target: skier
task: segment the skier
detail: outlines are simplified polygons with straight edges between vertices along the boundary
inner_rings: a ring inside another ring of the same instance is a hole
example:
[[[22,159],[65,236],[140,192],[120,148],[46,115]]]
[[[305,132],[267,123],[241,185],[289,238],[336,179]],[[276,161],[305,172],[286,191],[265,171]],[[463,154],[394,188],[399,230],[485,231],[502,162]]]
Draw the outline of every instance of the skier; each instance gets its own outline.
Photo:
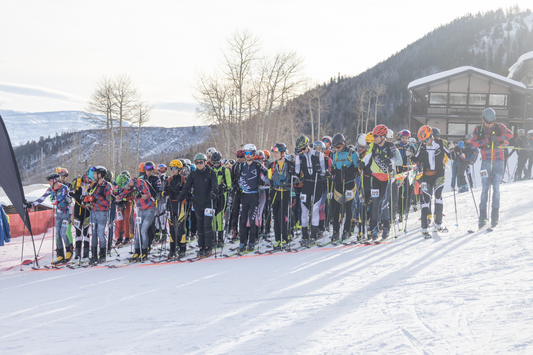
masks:
[[[179,247],[178,254],[179,258],[184,257],[186,252],[186,229],[185,229],[187,209],[185,200],[178,204],[178,197],[184,185],[186,180],[182,173],[183,165],[180,160],[172,160],[169,165],[171,170],[171,176],[166,180],[164,190],[161,194],[165,197],[168,197],[167,209],[170,213],[170,248],[168,256],[168,259],[174,258],[176,254],[176,248]]]
[[[340,227],[343,217],[345,218],[342,237],[343,240],[349,237],[351,229],[353,214],[353,200],[356,194],[356,179],[359,174],[357,164],[359,157],[357,151],[347,148],[345,141],[345,137],[340,133],[333,135],[332,144],[333,149],[332,162],[332,172],[334,179],[333,198],[332,202],[333,206],[333,234],[331,238],[332,241],[340,239]]]
[[[320,182],[322,185],[322,195],[320,198],[320,207],[319,212],[320,216],[319,227],[319,235],[321,238],[329,227],[329,221],[326,222],[326,218],[331,216],[325,212],[327,212],[329,208],[329,200],[327,199],[327,195],[330,190],[332,183],[330,178],[332,169],[332,160],[327,156],[323,153],[326,151],[326,146],[323,141],[318,141],[313,144],[313,149],[318,152],[324,154],[324,162],[326,169],[326,175],[324,179]]]
[[[135,178],[131,178],[125,174],[122,174],[117,177],[116,182],[120,190],[119,195],[115,196],[117,200],[127,199],[131,197],[135,198],[135,204],[138,209],[136,214],[137,218],[137,225],[135,241],[135,251],[133,256],[129,261],[143,261],[148,257],[149,237],[148,231],[156,214],[156,203],[150,192],[150,189],[148,183],[140,177]]]
[[[370,144],[363,159],[359,164],[361,169],[366,175],[371,176],[371,187],[372,209],[370,222],[370,226],[371,235],[374,240],[378,239],[379,229],[378,223],[381,219],[382,231],[382,239],[386,239],[389,236],[391,220],[391,207],[395,204],[391,199],[394,182],[393,177],[395,170],[395,166],[402,165],[402,159],[394,143],[387,141],[388,128],[384,125],[377,125],[372,132],[374,142]]]
[[[159,178],[154,174],[156,167],[154,163],[150,161],[144,163],[144,169],[145,175],[143,179],[147,182],[150,190],[150,194],[156,204],[156,216],[157,214],[157,210],[158,200],[161,189],[161,182]],[[150,250],[153,242],[155,238],[155,216],[149,229],[148,231],[149,239],[148,253]]]
[[[84,199],[88,194],[91,183],[86,174],[84,174],[73,181],[73,191],[69,194],[75,201],[73,210],[74,218],[74,224],[76,236],[75,239],[75,251],[76,259],[81,259],[84,263],[89,261],[90,239],[88,233],[90,225],[90,209],[84,204]],[[83,244],[83,256],[82,253],[82,242]]]
[[[274,225],[275,242],[273,248],[276,250],[280,250],[286,247],[289,242],[288,238],[289,202],[291,199],[291,183],[292,179],[295,174],[294,167],[294,163],[290,162],[285,159],[287,148],[284,143],[276,143],[271,149],[274,157],[274,161],[268,171],[268,177],[272,191],[272,205]]]
[[[241,201],[242,207],[239,232],[240,234],[240,242],[239,251],[243,252],[246,248],[251,252],[255,247],[255,243],[258,233],[258,229],[256,224],[259,202],[259,193],[260,187],[264,185],[267,173],[266,169],[258,162],[254,160],[254,155],[257,150],[254,144],[246,144],[243,149],[245,156],[245,163],[241,170],[239,181],[239,185],[242,191]],[[248,221],[250,226],[248,231],[247,225]]]
[[[442,140],[437,140],[433,139],[432,130],[431,126],[423,125],[418,132],[418,137],[421,142],[417,152],[412,158],[412,160],[418,162],[418,168],[423,174],[421,186],[423,201],[421,219],[422,235],[426,238],[430,238],[431,234],[428,232],[429,222],[428,216],[433,192],[435,196],[435,205],[434,209],[435,215],[435,230],[441,233],[444,229],[442,222],[443,202],[442,197],[442,193],[445,181],[445,158],[449,157],[450,153]]]
[[[416,147],[409,142],[409,138],[411,137],[411,132],[405,128],[397,134],[400,138],[398,142],[396,142],[396,147],[402,158],[402,165],[396,167],[396,173],[399,174],[409,172],[411,168],[411,156],[416,153]],[[409,176],[406,176],[399,187],[399,203],[398,207],[400,212],[400,216],[399,221],[402,222],[404,216],[410,208],[410,197],[412,193],[409,182]]]
[[[60,176],[60,183],[68,187],[70,192],[71,190],[72,192],[72,184],[68,182],[67,183],[68,171],[66,168],[60,168],[59,172],[58,173]]]
[[[121,200],[116,200],[117,214],[115,234],[117,238],[115,245],[124,245],[129,244],[131,236],[131,225],[130,221],[132,214],[132,202],[133,198],[130,194]],[[129,171],[124,171],[120,174],[131,178]],[[116,197],[120,194],[121,190],[116,183],[118,189],[115,193]]]
[[[214,220],[214,237],[215,239],[213,244],[217,247],[222,247],[224,243],[224,232],[225,228],[224,223],[224,215],[228,202],[228,191],[230,191],[232,187],[231,171],[223,166],[221,162],[222,157],[220,152],[216,151],[211,156],[212,167],[217,177],[218,189],[218,194],[216,204],[216,212]]]
[[[92,220],[92,239],[91,243],[92,257],[90,261],[93,264],[106,262],[106,249],[107,247],[105,233],[106,226],[109,218],[109,210],[111,206],[112,199],[112,185],[104,179],[108,170],[102,166],[94,166],[96,167],[89,168],[86,174],[93,184],[90,188],[89,195],[85,197],[84,202],[92,206],[91,218]],[[98,240],[100,245],[100,252],[98,256],[97,250]]]
[[[71,219],[69,190],[67,186],[60,183],[60,174],[54,173],[47,176],[46,179],[49,183],[50,186],[41,197],[33,202],[28,204],[28,208],[36,206],[44,202],[47,197],[50,196],[52,201],[52,205],[56,207],[55,222],[57,253],[57,258],[54,264],[61,264],[70,260],[72,256],[73,247],[67,235],[67,229]]]
[[[504,155],[502,146],[509,143],[508,142],[513,136],[512,132],[503,124],[495,122],[496,118],[495,111],[491,108],[487,108],[483,111],[482,118],[482,125],[476,126],[473,132],[473,139],[470,146],[481,149],[482,161],[480,173],[482,177],[482,193],[479,207],[480,211],[478,226],[481,228],[487,223],[487,207],[489,190],[491,185],[493,189],[492,203],[491,226],[495,227],[499,221],[500,194],[499,186],[503,177],[504,167]]]
[[[245,160],[245,155],[243,150],[238,150],[236,153],[237,162],[233,165],[231,170],[232,182],[232,192],[233,196],[232,203],[231,220],[231,224],[233,231],[233,238],[234,240],[238,238],[238,234],[239,216],[241,200],[242,192],[239,185],[240,174]]]
[[[518,161],[516,171],[514,178],[515,182],[523,179],[524,170],[526,170],[525,173],[527,179],[527,169],[525,169],[526,164],[530,155],[530,151],[531,147],[530,148],[529,140],[524,129],[518,129],[518,136],[515,142],[515,148],[517,148]]]
[[[209,257],[212,253],[213,235],[212,220],[213,222],[215,204],[218,194],[218,183],[216,174],[211,167],[207,166],[207,156],[199,152],[194,158],[194,163],[197,169],[191,172],[178,197],[177,203],[181,203],[186,197],[189,192],[194,188],[194,193],[192,197],[197,223],[198,242],[199,250],[198,257]]]
[[[163,196],[159,197],[158,195],[158,200],[156,212],[155,223],[155,229],[157,229],[155,236],[155,241],[158,242],[162,241],[166,242],[168,236],[167,225],[167,218],[166,214],[167,208],[166,204],[167,202],[167,198]],[[159,173],[158,177],[160,181],[160,191],[164,185],[165,186],[166,181],[168,177],[166,174],[167,168],[165,164],[160,164],[156,166]]]

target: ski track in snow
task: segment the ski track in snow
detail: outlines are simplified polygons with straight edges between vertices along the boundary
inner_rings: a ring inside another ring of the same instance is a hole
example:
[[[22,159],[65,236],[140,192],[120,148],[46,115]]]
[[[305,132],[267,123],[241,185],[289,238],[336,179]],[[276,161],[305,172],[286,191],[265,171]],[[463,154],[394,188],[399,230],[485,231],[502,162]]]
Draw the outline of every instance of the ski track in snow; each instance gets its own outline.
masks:
[[[501,224],[491,233],[485,231],[469,234],[466,230],[475,228],[477,217],[470,193],[456,195],[460,227],[456,227],[452,192],[445,193],[444,221],[450,231],[426,240],[420,236],[419,212],[411,212],[408,221],[408,233],[401,232],[398,239],[383,245],[310,250],[297,253],[277,253],[270,256],[201,261],[192,263],[150,264],[113,269],[98,268],[19,272],[17,268],[0,273],[0,354],[100,353],[108,354],[160,353],[205,354],[466,354],[533,353],[533,299],[531,291],[533,285],[532,202],[530,196],[533,180],[501,185]],[[0,249],[1,267],[13,266],[20,257],[20,243]],[[32,249],[25,245],[25,259],[31,259]],[[479,201],[481,189],[475,189],[475,199]],[[46,239],[42,250],[51,248]],[[50,254],[41,263],[49,263]]]

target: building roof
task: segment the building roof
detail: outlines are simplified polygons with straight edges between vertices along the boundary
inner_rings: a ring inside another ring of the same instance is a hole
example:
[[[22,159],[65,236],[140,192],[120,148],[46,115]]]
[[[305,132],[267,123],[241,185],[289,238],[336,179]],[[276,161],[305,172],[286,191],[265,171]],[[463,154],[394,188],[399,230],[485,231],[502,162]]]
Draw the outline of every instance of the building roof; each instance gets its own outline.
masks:
[[[512,78],[516,73],[519,69],[523,62],[533,59],[533,51],[524,54],[520,56],[516,63],[515,63],[510,67],[509,72],[508,78]]]
[[[468,74],[473,74],[488,78],[506,86],[523,91],[527,90],[526,86],[522,83],[506,77],[481,69],[469,66],[464,66],[430,75],[413,81],[409,83],[408,88],[410,90],[414,90],[429,86],[429,85],[448,80],[450,78],[454,77],[465,76]]]

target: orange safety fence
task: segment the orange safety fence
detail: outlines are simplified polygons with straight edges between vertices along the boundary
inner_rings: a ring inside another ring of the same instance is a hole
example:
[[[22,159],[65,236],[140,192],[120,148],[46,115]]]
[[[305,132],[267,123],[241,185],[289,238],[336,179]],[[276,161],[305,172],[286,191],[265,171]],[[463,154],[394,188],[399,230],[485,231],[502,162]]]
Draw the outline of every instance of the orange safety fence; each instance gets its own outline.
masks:
[[[47,223],[48,223],[48,229],[52,227],[54,222],[54,215],[49,223],[48,222],[49,218],[53,212],[53,210],[44,210],[46,211],[30,212],[29,213],[33,234],[35,236],[41,234],[46,231]],[[9,217],[10,230],[12,238],[21,237],[24,229],[24,235],[29,235],[28,230],[24,226],[23,221],[18,214],[10,214]]]

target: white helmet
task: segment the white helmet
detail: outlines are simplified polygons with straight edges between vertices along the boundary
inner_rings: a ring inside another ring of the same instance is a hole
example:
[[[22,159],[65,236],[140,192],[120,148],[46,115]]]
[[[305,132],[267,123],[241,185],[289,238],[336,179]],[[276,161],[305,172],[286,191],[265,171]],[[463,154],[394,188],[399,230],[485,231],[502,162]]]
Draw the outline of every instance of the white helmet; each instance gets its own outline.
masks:
[[[394,137],[394,131],[390,129],[388,129],[387,133],[386,138],[391,139]]]
[[[527,134],[528,132],[528,135],[532,135],[533,133],[533,128],[532,130],[528,130]]]
[[[256,150],[256,149],[255,145],[251,144],[247,144],[243,147],[243,151],[250,151],[255,152]]]
[[[409,139],[409,143],[416,144],[417,142],[416,138],[412,137],[410,138]]]
[[[363,147],[366,146],[367,142],[366,144],[366,135],[364,134],[359,134],[358,138],[357,136],[357,141],[358,145],[363,146]]]
[[[212,147],[210,148],[208,148],[206,152],[206,154],[208,157],[212,155],[215,151],[216,153],[216,148]]]

